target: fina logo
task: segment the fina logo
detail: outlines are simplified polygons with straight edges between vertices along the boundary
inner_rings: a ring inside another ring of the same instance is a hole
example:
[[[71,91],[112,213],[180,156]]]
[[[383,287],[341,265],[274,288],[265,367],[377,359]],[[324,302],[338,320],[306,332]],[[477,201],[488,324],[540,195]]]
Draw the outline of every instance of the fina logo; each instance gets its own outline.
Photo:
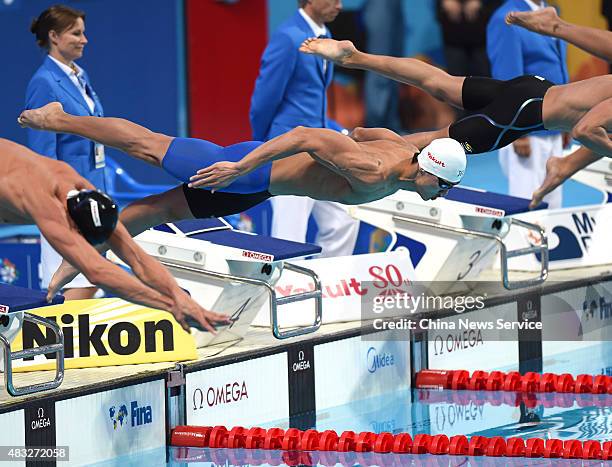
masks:
[[[130,404],[130,418],[132,427],[139,426],[152,423],[152,410],[151,406],[138,407],[138,401],[132,401]],[[109,416],[113,424],[113,429],[115,430],[119,427],[128,426],[128,410],[126,404],[122,404],[117,407],[112,405],[109,409]]]
[[[0,265],[0,278],[1,282],[8,284],[12,284],[19,279],[19,272],[15,264],[11,262],[8,258],[5,258]]]
[[[393,355],[389,353],[384,353],[378,354],[378,353],[375,347],[370,347],[368,350],[366,359],[368,372],[373,374],[379,369],[391,366],[395,364]]]

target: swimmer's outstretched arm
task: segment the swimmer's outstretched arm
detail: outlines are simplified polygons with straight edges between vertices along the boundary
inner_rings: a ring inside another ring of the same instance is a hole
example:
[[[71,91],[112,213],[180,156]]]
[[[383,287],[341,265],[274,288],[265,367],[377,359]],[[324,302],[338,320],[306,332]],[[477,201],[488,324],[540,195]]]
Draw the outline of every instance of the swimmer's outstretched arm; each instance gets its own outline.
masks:
[[[181,185],[163,193],[151,195],[131,203],[120,212],[119,220],[126,228],[130,236],[134,237],[146,230],[157,225],[170,222],[174,222],[185,219],[192,219],[193,215],[185,197],[183,189]],[[52,278],[48,288],[48,298],[52,297],[62,289],[81,272],[64,259]],[[144,270],[153,273],[153,279],[168,283],[174,282],[172,278],[166,280],[166,275],[156,273],[154,268]],[[102,255],[112,247],[105,243],[94,247]],[[153,289],[157,288],[152,284]]]
[[[400,135],[391,130],[384,128],[370,128],[356,127],[349,135],[353,140],[357,142],[376,141],[384,140],[395,141],[399,143],[404,143],[404,141]]]
[[[355,180],[361,175],[367,174],[373,177],[378,177],[380,170],[380,164],[378,160],[364,157],[358,144],[352,139],[333,130],[315,128],[298,127],[261,145],[238,162],[219,162],[208,167],[200,170],[190,180],[190,187],[206,187],[215,190],[226,187],[239,177],[249,173],[262,165],[300,153],[307,153],[315,160],[346,179],[350,183]]]
[[[89,281],[128,301],[153,308],[162,309],[172,313],[180,324],[187,330],[186,316],[192,316],[202,327],[214,332],[212,321],[225,321],[227,317],[206,310],[198,305],[180,289],[174,280],[162,266],[140,248],[131,238],[120,222],[108,242],[119,257],[122,257],[134,265],[137,258],[140,268],[148,268],[151,275],[160,274],[160,280],[166,279],[167,283],[160,289],[156,290],[99,255],[97,251],[79,234],[68,226],[65,212],[61,209],[48,206],[30,213],[44,235],[55,249],[72,265],[84,274]]]
[[[594,28],[573,24],[563,20],[558,16],[554,7],[549,7],[535,11],[512,11],[505,17],[508,24],[519,26],[537,33],[562,39],[592,54],[609,62],[612,62],[612,32]]]
[[[331,39],[308,39],[300,46],[300,52],[318,55],[343,67],[359,69],[375,72],[391,79],[417,87],[435,97],[456,107],[462,108],[462,89],[464,77],[455,77],[438,68],[416,59],[408,58],[401,58],[370,54],[359,51],[350,41],[338,41]]]
[[[608,157],[612,157],[612,142],[608,128],[612,128],[612,97],[598,104],[588,111],[576,125],[572,131],[572,136],[596,154]]]

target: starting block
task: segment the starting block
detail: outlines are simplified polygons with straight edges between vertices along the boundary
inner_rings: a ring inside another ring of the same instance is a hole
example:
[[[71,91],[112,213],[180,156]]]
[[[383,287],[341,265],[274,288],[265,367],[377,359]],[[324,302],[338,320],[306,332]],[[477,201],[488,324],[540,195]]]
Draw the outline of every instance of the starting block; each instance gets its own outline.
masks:
[[[449,191],[447,197],[425,202],[416,193],[401,191],[381,200],[361,205],[347,207],[351,216],[389,233],[391,237],[390,249],[409,248],[418,281],[438,281],[450,282],[476,280],[483,270],[491,267],[499,252],[501,273],[501,281],[506,289],[515,289],[537,285],[546,279],[548,272],[548,251],[546,234],[540,226],[511,216],[528,211],[529,200],[462,187],[456,187]],[[542,258],[536,277],[524,280],[511,280],[509,276],[509,259],[537,254]],[[538,239],[538,244],[512,249],[508,247],[505,237],[513,230],[521,230]]]
[[[314,245],[297,243],[234,230],[230,225],[220,218],[181,221],[173,224],[164,224],[144,232],[134,239],[149,254],[156,258],[169,269],[180,285],[185,289],[200,303],[205,304],[210,309],[230,315],[231,324],[221,328],[216,336],[192,326],[192,331],[198,347],[242,338],[264,303],[268,300],[272,333],[279,340],[315,332],[320,326],[322,317],[322,304],[321,285],[317,274],[306,268],[285,261],[320,253],[321,248]],[[314,316],[310,325],[283,331],[279,325],[278,308],[282,305],[306,300],[314,300]],[[274,286],[282,274],[287,272],[307,277],[313,286],[309,291],[278,298]],[[218,298],[213,302],[209,299],[214,296]]]
[[[59,387],[63,380],[64,372],[64,337],[61,328],[53,321],[24,311],[45,306],[63,303],[63,296],[56,296],[50,304],[46,300],[45,293],[24,288],[0,284],[0,343],[2,347],[4,364],[3,368],[6,391],[13,396],[17,396],[35,393]],[[55,353],[56,368],[55,379],[51,381],[24,386],[17,388],[13,382],[13,361],[50,353]],[[54,333],[56,342],[52,344],[41,346],[36,348],[17,351],[11,351],[11,342],[21,330],[24,322],[28,322],[42,326]]]
[[[549,239],[549,262],[551,270],[598,266],[612,264],[612,251],[609,240],[609,233],[612,229],[612,159],[603,158],[575,174],[572,178],[602,192],[603,203],[599,204],[549,210],[537,213],[523,213],[515,215],[518,219],[539,225],[546,232]],[[506,241],[514,248],[527,248],[538,245],[539,239],[525,232],[512,232]],[[536,270],[540,267],[541,259],[539,255],[535,254],[519,262],[513,260],[510,265],[512,269],[530,271]]]

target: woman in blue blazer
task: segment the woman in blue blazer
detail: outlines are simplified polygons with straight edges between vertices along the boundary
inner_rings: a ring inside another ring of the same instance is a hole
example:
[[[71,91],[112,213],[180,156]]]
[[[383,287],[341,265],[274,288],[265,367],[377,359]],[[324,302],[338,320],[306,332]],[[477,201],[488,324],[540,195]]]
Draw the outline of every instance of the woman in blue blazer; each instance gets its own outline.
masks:
[[[25,109],[36,108],[54,101],[61,102],[66,111],[82,116],[103,116],[102,106],[90,83],[87,73],[74,62],[82,57],[87,40],[85,33],[85,14],[81,11],[60,5],[55,5],[42,12],[32,23],[31,31],[36,37],[37,44],[46,51],[45,59],[30,81],[27,88]],[[66,134],[57,134],[44,131],[28,130],[28,146],[37,153],[66,162],[99,189],[105,191],[105,162],[104,147],[84,138]],[[54,272],[61,262],[61,256],[41,236],[42,287],[46,288]],[[65,295],[67,299],[80,299],[93,297],[97,289],[80,274],[76,279],[66,286]]]

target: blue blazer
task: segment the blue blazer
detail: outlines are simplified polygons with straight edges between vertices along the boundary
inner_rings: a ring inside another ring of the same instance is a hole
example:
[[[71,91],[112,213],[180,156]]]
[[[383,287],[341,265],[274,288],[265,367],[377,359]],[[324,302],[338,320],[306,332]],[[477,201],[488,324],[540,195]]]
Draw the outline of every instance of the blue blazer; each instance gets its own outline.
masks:
[[[89,109],[79,90],[66,74],[48,55],[27,85],[25,109],[38,108],[50,102],[57,101],[61,103],[67,113],[80,116],[103,116],[102,104],[91,86],[89,78],[84,71],[83,77],[91,90],[91,96],[95,105],[93,114]],[[104,168],[95,169],[95,144],[90,140],[73,135],[28,129],[28,147],[38,153],[67,163],[99,189],[106,190],[105,175]]]
[[[492,77],[497,79],[508,80],[523,75],[538,75],[556,84],[566,84],[568,80],[568,73],[566,61],[567,44],[562,40],[538,34],[517,26],[510,26],[505,23],[505,15],[511,11],[531,11],[525,0],[508,0],[496,10],[489,21],[487,29],[487,52],[491,63]]]
[[[323,59],[313,55],[307,55],[299,52],[299,46],[306,39],[313,36],[313,31],[297,10],[294,15],[282,24],[272,36],[263,54],[260,69],[251,102],[250,119],[254,140],[265,141],[286,132],[299,125],[317,128],[331,128],[337,130],[341,129],[340,125],[326,117],[327,107],[326,90],[331,81],[333,73],[333,64],[328,61],[325,73],[323,69]]]
[[[511,11],[531,11],[529,5],[523,0],[508,0],[497,9],[489,20],[487,31],[487,51],[491,66],[492,77],[501,80],[507,80],[524,75],[536,75],[544,78],[556,84],[566,84],[568,80],[567,62],[566,58],[567,46],[566,42],[558,39],[538,34],[517,26],[510,26],[505,23],[505,15]],[[532,135],[550,135],[557,134],[559,132],[543,131],[534,133]]]

